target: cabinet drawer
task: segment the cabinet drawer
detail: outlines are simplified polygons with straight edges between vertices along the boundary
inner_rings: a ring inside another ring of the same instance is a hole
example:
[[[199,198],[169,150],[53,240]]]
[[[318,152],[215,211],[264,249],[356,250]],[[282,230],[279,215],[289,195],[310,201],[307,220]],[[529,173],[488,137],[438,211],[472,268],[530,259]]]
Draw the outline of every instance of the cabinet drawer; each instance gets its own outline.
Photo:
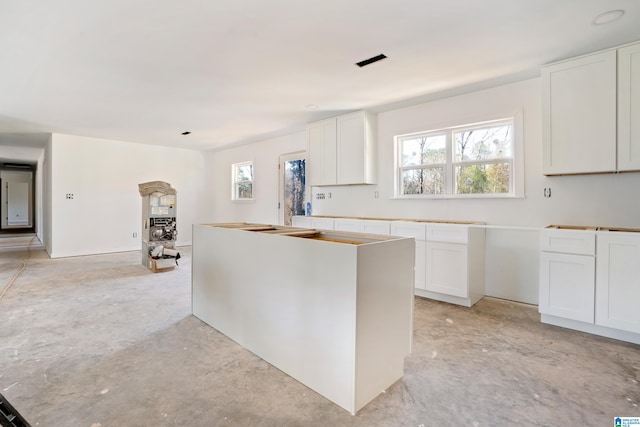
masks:
[[[377,220],[361,220],[361,228],[363,232],[371,234],[384,235],[390,235],[390,225],[389,221]]]
[[[407,237],[412,237],[418,241],[422,241],[426,240],[426,226],[424,223],[404,221],[392,221],[390,225],[390,231],[391,235]]]
[[[332,230],[334,229],[334,219],[332,218],[312,218],[312,227],[317,229]]]
[[[595,230],[585,230],[555,229],[544,228],[540,234],[540,251],[586,255],[595,255]]]
[[[468,240],[468,226],[456,224],[427,224],[426,231],[426,240],[431,241],[463,244],[467,244]]]
[[[338,231],[353,232],[362,232],[362,225],[360,220],[354,219],[346,219],[338,218],[334,220],[333,229]]]

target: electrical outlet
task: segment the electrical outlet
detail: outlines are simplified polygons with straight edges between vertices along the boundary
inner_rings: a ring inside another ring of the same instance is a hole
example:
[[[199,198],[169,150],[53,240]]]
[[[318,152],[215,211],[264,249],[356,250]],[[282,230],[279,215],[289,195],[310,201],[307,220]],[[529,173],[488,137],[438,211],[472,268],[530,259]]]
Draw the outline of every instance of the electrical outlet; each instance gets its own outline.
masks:
[[[74,199],[74,194],[72,193],[66,193],[66,199],[70,200]]]
[[[133,232],[132,235],[133,238],[136,238],[138,234],[136,233],[138,232]]]
[[[316,193],[316,200],[324,200],[325,198],[325,193]]]
[[[379,198],[379,191],[374,191],[374,198]]]

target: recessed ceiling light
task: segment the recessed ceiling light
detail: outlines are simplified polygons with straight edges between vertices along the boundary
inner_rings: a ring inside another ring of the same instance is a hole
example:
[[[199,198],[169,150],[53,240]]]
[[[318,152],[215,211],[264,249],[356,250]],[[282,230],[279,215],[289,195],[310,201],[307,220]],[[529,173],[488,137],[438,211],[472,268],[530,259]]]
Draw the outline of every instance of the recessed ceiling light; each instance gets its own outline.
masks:
[[[311,110],[317,110],[318,108],[318,106],[314,104],[309,104],[305,106],[306,109]]]
[[[189,131],[185,131],[180,134],[182,135],[188,135],[192,133]]]
[[[596,16],[592,22],[595,25],[602,25],[610,23],[619,20],[625,14],[625,10],[611,10]]]

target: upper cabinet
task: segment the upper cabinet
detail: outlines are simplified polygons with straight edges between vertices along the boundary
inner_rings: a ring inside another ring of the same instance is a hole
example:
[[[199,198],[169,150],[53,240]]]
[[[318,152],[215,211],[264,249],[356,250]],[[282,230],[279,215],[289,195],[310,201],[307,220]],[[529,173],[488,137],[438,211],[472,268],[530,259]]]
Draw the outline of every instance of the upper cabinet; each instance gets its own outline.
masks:
[[[543,171],[544,175],[579,174],[640,170],[640,124],[638,124],[640,100],[640,43],[618,49],[609,50],[544,66],[542,70],[543,97],[542,101],[543,149]]]
[[[616,51],[609,51],[559,63],[544,67],[542,71],[543,97],[543,171],[544,175],[604,172],[614,172],[616,168]]]
[[[313,186],[365,184],[376,184],[376,158],[377,148],[375,132],[376,123],[374,114],[364,111],[356,112],[308,124],[308,154],[309,170],[308,185]]]
[[[619,90],[618,99],[618,171],[640,170],[640,43],[618,49],[618,86]]]

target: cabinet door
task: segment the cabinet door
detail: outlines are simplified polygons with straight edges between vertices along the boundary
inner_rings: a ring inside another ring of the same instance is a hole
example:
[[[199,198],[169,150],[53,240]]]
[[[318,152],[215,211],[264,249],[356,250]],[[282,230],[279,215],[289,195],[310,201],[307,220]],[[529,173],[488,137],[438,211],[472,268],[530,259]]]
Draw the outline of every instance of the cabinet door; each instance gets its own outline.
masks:
[[[640,333],[640,234],[608,232],[598,234],[597,252],[598,251],[596,275],[596,324],[632,332]]]
[[[595,273],[595,264],[594,257],[590,256],[541,252],[540,259],[540,279],[539,312],[542,313],[589,323],[594,323]]]
[[[372,234],[383,235],[390,235],[390,225],[389,221],[377,220],[361,220],[362,231],[366,233]]]
[[[313,186],[332,185],[336,185],[336,146],[337,148],[336,118],[329,119],[309,124],[307,129],[308,137],[308,158],[309,172],[308,185]]]
[[[640,170],[640,43],[619,49],[618,54],[618,171]]]
[[[362,232],[362,221],[356,219],[338,218],[334,220],[334,230],[340,231],[351,232]]]
[[[613,50],[547,66],[542,69],[543,99],[543,173],[547,175],[616,171],[616,106],[617,102],[616,71],[616,51]]]
[[[334,228],[334,219],[332,218],[314,217],[312,217],[312,228],[327,230],[333,230]]]
[[[459,297],[465,298],[469,297],[467,275],[467,246],[459,244],[432,242],[426,241],[426,281],[425,286],[426,290]]]
[[[338,116],[337,121],[337,184],[371,184],[375,183],[373,176],[374,139],[371,133],[371,125],[369,115],[364,111],[360,111],[354,113]]]

